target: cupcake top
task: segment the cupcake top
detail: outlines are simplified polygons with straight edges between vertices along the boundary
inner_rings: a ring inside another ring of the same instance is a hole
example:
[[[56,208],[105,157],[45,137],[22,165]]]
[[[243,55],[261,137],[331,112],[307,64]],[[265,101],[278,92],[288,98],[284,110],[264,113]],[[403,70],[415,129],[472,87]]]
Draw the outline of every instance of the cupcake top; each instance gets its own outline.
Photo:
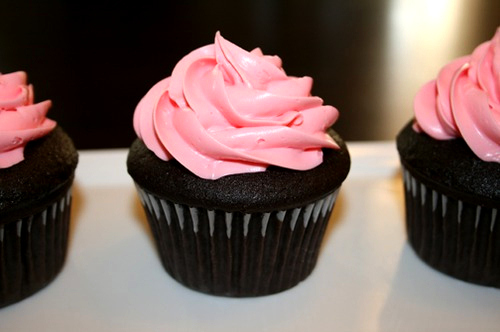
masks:
[[[411,120],[398,134],[396,142],[402,165],[415,177],[427,186],[456,199],[487,207],[500,208],[500,166],[494,162],[486,162],[476,157],[474,153],[467,145],[463,139],[437,140],[424,133],[415,132]]]
[[[0,169],[10,167],[24,160],[24,150],[27,143],[46,135],[55,128],[56,124],[54,121],[46,118],[46,114],[51,106],[50,100],[34,104],[34,99],[33,86],[27,84],[27,76],[25,72],[20,71],[8,74],[0,75]]]
[[[175,203],[182,204],[193,207],[202,207],[210,210],[219,209],[225,211],[236,211],[245,213],[268,212],[293,208],[299,205],[303,206],[327,196],[339,187],[347,176],[350,168],[350,157],[345,143],[335,132],[331,131],[331,135],[338,142],[340,149],[325,149],[322,163],[316,167],[306,172],[269,165],[265,172],[252,172],[225,176],[214,180],[208,180],[199,177],[181,165],[174,159],[168,162],[161,160],[150,150],[146,146],[142,140],[136,139],[131,145],[127,161],[127,170],[134,180],[142,189]]]
[[[276,56],[265,56],[258,47],[249,53],[225,39],[217,32],[214,43],[195,50],[180,60],[170,76],[155,84],[138,104],[134,114],[134,128],[138,136],[157,157],[163,160],[174,159],[200,178],[215,179],[233,174],[261,172],[272,165],[294,170],[307,170],[318,166],[323,160],[323,148],[339,149],[338,145],[326,132],[339,116],[335,107],[323,105],[322,98],[311,96],[312,81],[310,77],[288,77],[281,66],[281,60]]]
[[[500,163],[500,26],[491,40],[481,44],[469,55],[454,60],[442,68],[436,79],[429,82],[423,86],[417,94],[414,103],[416,122],[414,128],[418,131],[423,131],[436,140],[445,140],[462,137],[475,155],[484,161]]]
[[[0,168],[0,225],[22,218],[31,212],[35,213],[41,210],[64,192],[71,186],[78,161],[78,153],[69,136],[64,132],[60,126],[56,126],[50,133],[27,144],[24,153],[24,160],[13,167]]]

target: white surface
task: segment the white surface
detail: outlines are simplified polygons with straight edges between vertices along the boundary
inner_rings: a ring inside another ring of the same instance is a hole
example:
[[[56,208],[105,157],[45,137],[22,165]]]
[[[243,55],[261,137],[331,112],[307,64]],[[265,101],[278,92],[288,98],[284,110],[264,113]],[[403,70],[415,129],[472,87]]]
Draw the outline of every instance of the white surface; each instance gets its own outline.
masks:
[[[500,331],[500,290],[464,283],[436,272],[420,261],[407,244],[403,219],[403,195],[397,155],[393,141],[378,143],[351,143],[352,169],[341,190],[317,265],[311,276],[294,288],[279,294],[259,298],[237,299],[211,296],[189,290],[176,282],[163,270],[131,180],[126,172],[126,150],[81,151],[74,192],[74,205],[68,257],[64,269],[52,284],[28,299],[0,310],[0,331],[253,331]]]

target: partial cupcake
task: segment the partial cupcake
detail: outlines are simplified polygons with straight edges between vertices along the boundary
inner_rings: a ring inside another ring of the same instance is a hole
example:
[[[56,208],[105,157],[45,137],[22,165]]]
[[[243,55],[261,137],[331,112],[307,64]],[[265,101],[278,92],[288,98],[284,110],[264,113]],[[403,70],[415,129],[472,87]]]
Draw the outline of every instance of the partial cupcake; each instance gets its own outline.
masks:
[[[27,84],[27,76],[23,71],[0,75],[0,308],[28,297],[48,284],[57,276],[63,265],[67,250],[71,197],[71,188],[78,159],[77,151],[68,135],[52,120],[45,117],[51,105],[50,101],[34,103],[33,87]]]
[[[439,73],[436,79],[424,85],[416,96],[414,103],[415,118],[398,134],[397,143],[404,174],[407,230],[409,242],[421,259],[436,269],[449,275],[470,282],[500,288],[500,71],[500,27],[492,39],[478,46],[471,55],[459,58],[446,65]]]
[[[239,297],[258,296],[280,292],[295,286],[312,272],[317,260],[321,243],[340,187],[349,172],[350,160],[346,146],[338,134],[328,130],[338,117],[338,111],[333,106],[324,106],[321,98],[311,96],[312,79],[308,77],[292,77],[285,74],[278,56],[266,56],[258,49],[248,52],[228,41],[217,32],[214,43],[195,50],[180,60],[169,77],[156,84],[139,103],[134,114],[134,128],[139,137],[131,146],[127,162],[128,171],[135,183],[153,233],[163,266],[172,277],[189,288],[210,294]]]

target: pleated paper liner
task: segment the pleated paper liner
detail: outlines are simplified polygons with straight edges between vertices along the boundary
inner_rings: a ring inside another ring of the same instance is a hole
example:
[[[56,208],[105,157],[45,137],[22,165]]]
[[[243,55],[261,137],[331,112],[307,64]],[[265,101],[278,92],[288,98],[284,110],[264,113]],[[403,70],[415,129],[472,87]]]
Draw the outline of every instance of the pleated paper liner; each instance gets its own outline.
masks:
[[[19,301],[31,295],[46,286],[57,276],[63,265],[66,256],[68,239],[71,199],[71,192],[67,191],[39,212],[5,224],[0,226],[0,308]]]
[[[137,185],[138,192],[158,247],[161,260],[167,272],[180,283],[192,289],[215,295],[238,297],[262,296],[283,291],[292,287],[307,277],[312,271],[317,261],[320,245],[338,193],[338,189],[327,196],[310,204],[282,211],[255,213],[228,212],[188,206],[171,202],[146,191]]]
[[[446,274],[468,282],[500,288],[500,216],[498,208],[481,206],[445,195],[427,186],[417,179],[407,170],[403,168],[403,175],[405,190],[406,217],[408,237],[410,244],[421,259],[436,269]]]

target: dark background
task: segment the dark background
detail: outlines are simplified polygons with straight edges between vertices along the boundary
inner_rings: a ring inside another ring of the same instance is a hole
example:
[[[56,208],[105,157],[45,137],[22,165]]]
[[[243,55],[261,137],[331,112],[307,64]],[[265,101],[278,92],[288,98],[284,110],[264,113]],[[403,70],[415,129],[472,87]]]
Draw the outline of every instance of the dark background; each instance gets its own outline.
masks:
[[[215,32],[219,29],[225,38],[248,50],[261,46],[265,54],[277,54],[282,58],[286,72],[294,76],[308,75],[314,78],[313,93],[339,109],[341,115],[334,127],[346,140],[392,140],[399,129],[412,115],[412,99],[419,86],[435,76],[440,67],[455,57],[470,53],[476,45],[491,38],[500,22],[500,0],[377,0],[351,1],[327,0],[184,1],[180,0],[155,3],[134,0],[131,5],[121,1],[103,2],[0,0],[0,73],[26,70],[35,89],[36,101],[51,99],[54,105],[48,116],[57,121],[73,138],[78,149],[127,147],[135,137],[132,127],[132,114],[137,103],[153,84],[169,75],[177,61],[191,50],[213,42]]]

